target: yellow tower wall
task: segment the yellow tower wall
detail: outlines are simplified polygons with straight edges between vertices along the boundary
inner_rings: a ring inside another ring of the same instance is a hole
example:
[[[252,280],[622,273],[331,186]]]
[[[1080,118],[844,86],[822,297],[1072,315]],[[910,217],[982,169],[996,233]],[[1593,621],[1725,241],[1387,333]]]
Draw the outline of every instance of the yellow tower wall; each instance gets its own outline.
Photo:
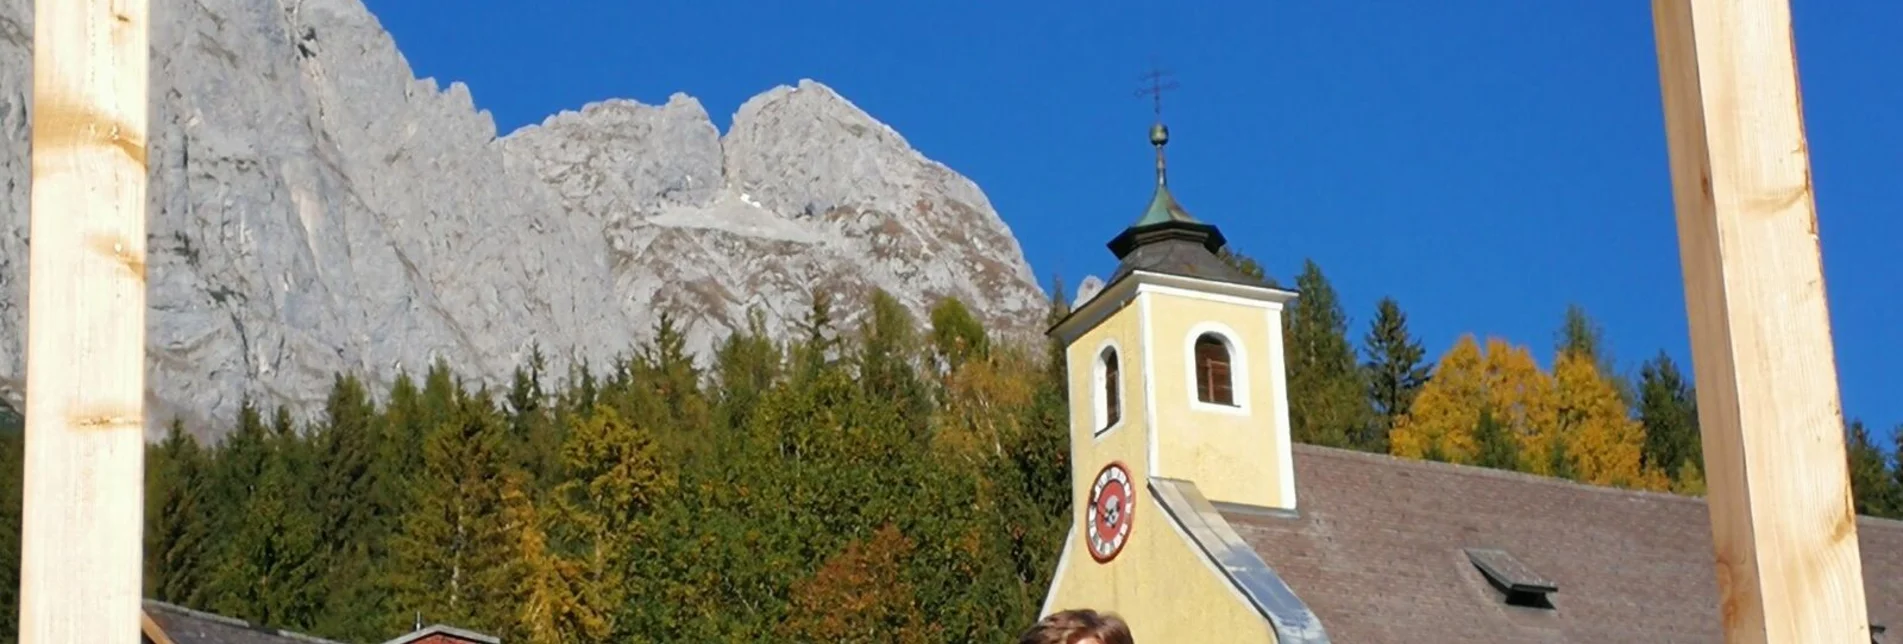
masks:
[[[1153,498],[1149,486],[1140,484],[1130,539],[1116,558],[1101,564],[1092,558],[1081,529],[1072,529],[1044,613],[1074,608],[1087,608],[1118,613],[1130,625],[1135,642],[1258,643],[1278,641],[1270,624],[1205,556]],[[1093,477],[1100,467],[1079,463],[1079,467]],[[1144,474],[1132,468],[1133,479],[1144,480]]]
[[[1295,508],[1281,324],[1280,304],[1163,288],[1142,288],[1136,297],[1139,310],[1148,321],[1145,344],[1151,357],[1147,372],[1154,380],[1150,405],[1153,409],[1149,475],[1194,480],[1211,501],[1290,509]],[[1233,343],[1231,357],[1236,406],[1214,405],[1197,400],[1192,360],[1194,340],[1207,330],[1217,332]]]
[[[1269,620],[1154,497],[1151,479],[1165,477],[1194,481],[1210,500],[1270,507],[1294,507],[1283,376],[1279,302],[1198,291],[1150,282],[1144,275],[1096,295],[1059,334],[1065,338],[1071,409],[1072,526],[1041,613],[1085,607],[1122,614],[1141,642],[1273,642],[1278,640]],[[1127,469],[1137,495],[1130,536],[1116,558],[1101,563],[1091,556],[1084,526],[1093,481],[1105,466],[1115,461]],[[1238,409],[1218,410],[1196,403],[1191,364],[1193,334],[1217,329],[1236,347]],[[1102,390],[1097,359],[1108,346],[1119,354],[1121,421],[1107,428],[1100,427]]]

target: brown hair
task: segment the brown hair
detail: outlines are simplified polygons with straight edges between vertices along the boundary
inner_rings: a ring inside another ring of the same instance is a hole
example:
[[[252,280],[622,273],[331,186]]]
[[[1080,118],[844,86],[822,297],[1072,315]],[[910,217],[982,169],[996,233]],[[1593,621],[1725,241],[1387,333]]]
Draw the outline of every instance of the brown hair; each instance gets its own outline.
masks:
[[[1133,644],[1133,639],[1127,624],[1115,613],[1101,613],[1088,609],[1075,609],[1054,613],[1043,618],[1024,632],[1019,639],[1019,644],[1074,644],[1088,637],[1093,637],[1102,644]]]

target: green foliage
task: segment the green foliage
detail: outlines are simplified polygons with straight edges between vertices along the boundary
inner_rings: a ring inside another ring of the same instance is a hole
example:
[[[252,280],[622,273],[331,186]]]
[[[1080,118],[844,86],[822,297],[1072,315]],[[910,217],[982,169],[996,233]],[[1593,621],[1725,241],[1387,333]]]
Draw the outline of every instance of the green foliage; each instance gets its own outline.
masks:
[[[1512,470],[1517,467],[1519,460],[1517,445],[1506,426],[1497,420],[1491,410],[1483,408],[1474,431],[1476,450],[1475,464],[1483,467]]]
[[[390,566],[396,605],[405,611],[420,611],[426,620],[459,624],[471,628],[494,631],[504,627],[516,571],[511,550],[513,540],[504,518],[503,492],[508,485],[519,485],[521,475],[508,464],[504,423],[483,392],[457,396],[426,436],[411,488],[412,495],[393,541]]]
[[[1702,446],[1698,423],[1695,393],[1674,362],[1661,350],[1656,356],[1642,365],[1639,389],[1639,418],[1645,430],[1643,457],[1648,467],[1657,468],[1676,479],[1683,464],[1689,462],[1702,462]]]
[[[946,298],[931,310],[931,342],[936,360],[946,371],[955,371],[972,359],[985,357],[989,352],[989,341],[984,327],[958,298]]]
[[[1285,334],[1291,431],[1296,441],[1331,446],[1356,445],[1354,438],[1368,435],[1367,426],[1374,418],[1362,371],[1357,363],[1355,352],[1347,337],[1348,321],[1331,286],[1316,263],[1309,259],[1297,279],[1297,288],[1301,294],[1289,312]]]
[[[1903,488],[1894,472],[1889,467],[1884,454],[1875,443],[1861,420],[1853,419],[1846,423],[1846,441],[1849,476],[1852,488],[1854,507],[1858,513],[1879,516],[1897,516],[1903,513]]]
[[[205,453],[180,422],[175,420],[169,428],[166,438],[151,451],[147,463],[146,511],[149,525],[145,533],[145,581],[147,595],[162,601],[187,602],[197,595],[214,560],[209,557],[213,543],[207,522],[202,518],[206,508],[209,480]]]
[[[1235,250],[1231,247],[1226,246],[1217,253],[1218,258],[1245,276],[1261,281],[1265,285],[1271,287],[1280,287],[1273,276],[1268,275],[1256,260]]]
[[[1363,340],[1363,348],[1366,358],[1362,365],[1367,383],[1368,396],[1375,420],[1367,425],[1367,430],[1354,436],[1352,443],[1358,448],[1378,452],[1388,452],[1388,435],[1396,418],[1407,414],[1415,398],[1432,373],[1432,366],[1425,362],[1425,348],[1408,332],[1406,315],[1394,298],[1384,297],[1377,305],[1376,313]]]
[[[1634,386],[1616,370],[1614,357],[1604,338],[1603,327],[1590,317],[1582,306],[1572,303],[1566,310],[1561,327],[1556,334],[1555,355],[1577,354],[1584,357],[1596,367],[1601,376],[1610,380],[1622,401],[1629,405],[1635,398]]]
[[[416,378],[400,375],[380,397],[349,374],[336,377],[323,415],[305,427],[246,403],[221,445],[200,447],[181,424],[148,451],[147,593],[159,599],[346,641],[383,641],[421,617],[526,642],[659,641],[1005,641],[1035,617],[1062,550],[1071,501],[1066,364],[1055,340],[1019,345],[992,337],[962,303],[946,299],[933,308],[927,332],[889,294],[869,293],[870,316],[842,333],[829,293],[819,292],[789,342],[772,341],[758,311],[744,329],[718,343],[706,374],[686,355],[684,336],[668,316],[627,356],[582,356],[557,386],[538,347],[497,392],[467,386],[441,361]],[[1318,266],[1308,261],[1298,281],[1302,295],[1285,317],[1291,422],[1299,440],[1696,495],[1704,491],[1692,384],[1663,354],[1645,364],[1636,394],[1622,403],[1613,392],[1599,330],[1576,309],[1561,336],[1567,353],[1547,374],[1523,348],[1490,338],[1485,352],[1468,336],[1430,369],[1398,303],[1379,301],[1358,353],[1347,337],[1348,317]],[[1877,449],[1859,422],[1846,427],[1858,510],[1881,515],[1903,515],[1903,465]],[[0,432],[0,523],[0,601],[17,593],[21,440]],[[1048,322],[1069,313],[1058,282]],[[0,639],[12,632],[15,612],[0,609]],[[1255,262],[1232,252],[1226,258],[1259,275]]]
[[[24,421],[23,415],[10,404],[0,399],[0,434],[14,434],[23,431]]]
[[[501,390],[469,388],[446,363],[434,363],[419,381],[399,375],[380,406],[354,376],[337,376],[323,416],[305,427],[246,404],[222,445],[200,448],[181,427],[150,450],[148,527],[151,594],[176,603],[346,641],[379,641],[406,630],[417,616],[526,642],[664,641],[771,641],[777,637],[923,642],[1002,641],[1034,618],[1062,548],[1070,501],[1064,369],[1041,359],[1053,346],[1000,344],[955,300],[939,304],[928,336],[893,298],[874,292],[870,315],[850,334],[835,330],[829,295],[817,298],[799,338],[785,347],[768,338],[761,316],[717,346],[710,374],[697,370],[671,317],[627,357],[594,356],[595,373],[579,366],[562,387],[551,387],[538,348]],[[874,602],[859,611],[815,611],[839,600]]]

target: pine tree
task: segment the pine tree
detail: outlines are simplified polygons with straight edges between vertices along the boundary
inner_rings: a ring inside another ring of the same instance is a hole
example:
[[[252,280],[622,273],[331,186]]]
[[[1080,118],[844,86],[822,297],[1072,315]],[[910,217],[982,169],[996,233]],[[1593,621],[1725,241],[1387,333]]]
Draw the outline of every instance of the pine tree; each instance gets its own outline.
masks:
[[[840,340],[836,321],[833,314],[834,295],[831,291],[816,289],[812,294],[808,311],[798,326],[802,340],[793,345],[793,374],[797,380],[809,380],[828,367],[837,359]]]
[[[1616,370],[1614,358],[1605,340],[1602,326],[1590,317],[1582,306],[1572,303],[1567,309],[1556,339],[1556,354],[1577,354],[1586,356],[1604,378],[1612,383],[1622,402],[1630,404],[1637,398],[1634,385]]]
[[[379,477],[391,468],[377,466],[380,447],[377,414],[366,389],[355,376],[335,375],[332,390],[326,404],[326,418],[311,437],[317,463],[311,498],[317,510],[318,566],[329,578],[321,597],[322,607],[316,631],[336,636],[371,638],[383,634],[374,622],[364,621],[363,616],[385,613],[385,589],[377,583],[376,564],[388,535],[393,529],[397,507],[378,502]]]
[[[1863,422],[1852,418],[1846,424],[1846,435],[1848,466],[1855,510],[1860,514],[1881,517],[1893,517],[1903,513],[1903,489],[1899,489],[1895,473],[1890,470],[1881,449],[1875,445]]]
[[[1490,409],[1483,408],[1474,432],[1477,454],[1474,464],[1484,467],[1508,470],[1516,469],[1518,465],[1517,443],[1508,432],[1507,428],[1496,419]]]
[[[1679,469],[1687,462],[1702,462],[1702,446],[1698,423],[1695,392],[1668,355],[1662,351],[1642,365],[1639,392],[1639,416],[1645,431],[1644,462],[1648,468],[1660,469],[1673,478],[1677,478]]]
[[[1377,304],[1377,311],[1363,340],[1363,350],[1367,357],[1362,366],[1368,385],[1368,394],[1375,417],[1368,430],[1355,438],[1355,447],[1369,451],[1382,452],[1388,451],[1388,435],[1396,418],[1407,413],[1420,389],[1431,378],[1432,367],[1424,362],[1425,351],[1421,343],[1409,333],[1405,314],[1393,297],[1385,297]]]
[[[860,382],[866,393],[877,400],[891,401],[907,420],[908,433],[915,438],[924,438],[931,402],[930,395],[920,377],[918,350],[921,344],[915,321],[904,305],[883,290],[875,290],[871,298],[870,317],[860,329],[856,363]]]
[[[161,601],[187,603],[198,594],[208,570],[214,563],[208,556],[214,543],[209,532],[206,496],[208,492],[207,455],[177,419],[169,426],[167,436],[152,452],[148,464],[145,575],[148,594]]]
[[[24,430],[0,428],[0,607],[8,607],[0,612],[0,637],[17,640],[19,610],[13,609],[19,605],[22,515],[24,462]]]
[[[716,444],[712,429],[714,410],[700,386],[702,374],[685,349],[685,337],[670,314],[663,313],[658,319],[653,336],[641,346],[636,360],[625,364],[616,386],[617,405],[624,416],[642,420],[669,459],[690,460],[704,456]],[[587,413],[591,408],[579,408],[578,412]]]
[[[304,454],[294,433],[288,428],[288,415],[279,413],[270,436],[263,443],[260,471],[234,513],[232,531],[222,534],[223,552],[206,584],[216,593],[206,607],[211,611],[251,621],[302,630],[309,630],[316,619],[321,593],[317,585],[322,573],[317,537],[318,523],[310,508],[308,477],[303,471]],[[261,434],[261,428],[250,432]]]
[[[763,311],[757,308],[749,308],[747,329],[729,335],[716,351],[714,359],[714,378],[717,388],[714,393],[716,424],[726,429],[747,425],[760,399],[779,379],[784,369],[784,352],[780,346],[767,332]]]
[[[1353,347],[1346,337],[1348,321],[1337,300],[1335,293],[1316,263],[1309,259],[1296,281],[1301,296],[1294,304],[1285,330],[1291,429],[1294,439],[1300,442],[1337,446],[1349,445],[1351,436],[1363,433],[1373,416]]]

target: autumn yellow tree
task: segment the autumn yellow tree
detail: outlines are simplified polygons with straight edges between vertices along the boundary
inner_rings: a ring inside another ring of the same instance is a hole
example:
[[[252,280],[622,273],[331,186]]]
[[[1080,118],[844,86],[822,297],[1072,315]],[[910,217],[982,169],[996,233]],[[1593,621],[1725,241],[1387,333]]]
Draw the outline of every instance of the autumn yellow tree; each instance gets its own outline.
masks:
[[[1471,463],[1478,451],[1473,432],[1480,419],[1480,411],[1487,398],[1487,381],[1482,354],[1473,334],[1462,336],[1438,361],[1434,376],[1423,386],[1408,413],[1397,418],[1390,435],[1390,453],[1400,457]]]
[[[1027,418],[1020,412],[1030,406],[1036,393],[1034,385],[1037,366],[1020,350],[1003,348],[988,355],[960,362],[944,377],[943,401],[936,413],[935,447],[944,452],[970,458],[982,455],[1001,456],[1004,444],[1009,444],[1023,430],[1022,424]]]
[[[1670,488],[1670,482],[1657,470],[1648,471],[1642,467],[1643,427],[1629,412],[1615,384],[1602,373],[1589,355],[1563,351],[1555,360],[1554,373],[1556,385],[1551,414],[1553,432],[1547,438],[1549,446],[1556,440],[1563,446],[1563,462],[1553,463],[1553,467],[1574,479],[1593,484],[1663,490]]]
[[[1550,458],[1548,447],[1552,442],[1553,423],[1552,406],[1554,382],[1540,367],[1527,347],[1513,344],[1501,338],[1488,338],[1485,357],[1485,406],[1513,441],[1519,470],[1545,474],[1551,473],[1540,466]]]

